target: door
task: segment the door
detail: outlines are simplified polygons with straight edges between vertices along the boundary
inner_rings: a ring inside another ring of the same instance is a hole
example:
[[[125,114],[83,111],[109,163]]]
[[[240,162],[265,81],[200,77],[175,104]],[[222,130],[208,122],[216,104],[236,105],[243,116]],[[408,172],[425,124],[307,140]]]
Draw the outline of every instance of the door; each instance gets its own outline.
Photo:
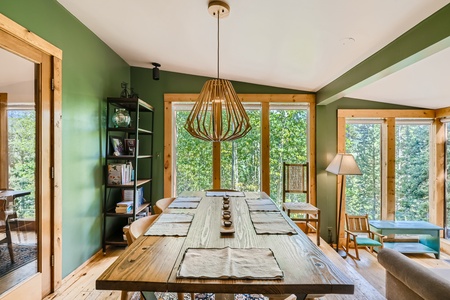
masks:
[[[14,22],[0,14],[0,65],[5,66],[9,63],[15,63],[1,69],[0,73],[8,73],[0,75],[0,147],[2,154],[0,161],[0,189],[9,189],[13,191],[24,190],[26,195],[13,195],[10,201],[11,220],[8,221],[14,256],[6,258],[14,261],[15,268],[0,275],[0,299],[39,299],[48,294],[60,285],[61,277],[61,156],[61,97],[60,93],[61,63],[61,51]],[[34,247],[34,252],[25,252],[25,248]],[[13,75],[22,69],[23,73],[17,77]]]

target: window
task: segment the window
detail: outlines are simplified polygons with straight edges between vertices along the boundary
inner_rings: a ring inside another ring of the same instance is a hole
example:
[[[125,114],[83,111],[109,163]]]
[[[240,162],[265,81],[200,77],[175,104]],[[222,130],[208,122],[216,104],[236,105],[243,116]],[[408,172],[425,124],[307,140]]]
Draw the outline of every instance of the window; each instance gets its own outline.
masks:
[[[435,186],[437,170],[431,157],[436,156],[436,146],[431,147],[431,141],[435,139],[435,112],[431,110],[349,110],[343,109],[338,111],[338,152],[347,152],[353,154],[363,174],[356,176],[346,176],[346,190],[344,202],[347,212],[353,214],[368,214],[371,219],[394,220],[423,220],[435,223],[443,222],[443,217],[440,221],[437,207],[432,219],[429,212],[431,203],[436,207],[437,192],[429,187]]]
[[[267,193],[276,201],[281,201],[282,162],[310,162],[310,197],[311,203],[315,204],[315,165],[314,152],[309,150],[315,141],[313,134],[315,130],[313,124],[309,124],[311,117],[315,113],[314,96],[309,94],[289,95],[255,94],[245,95],[243,103],[251,120],[252,129],[245,137],[232,142],[212,143],[193,138],[184,128],[185,121],[192,107],[196,95],[184,94],[165,94],[165,124],[165,164],[164,197],[170,197],[179,194],[184,191],[191,191],[215,188],[235,189],[245,191],[262,191]]]
[[[270,132],[270,194],[272,199],[280,206],[282,202],[282,188],[283,172],[282,170],[283,162],[290,163],[303,163],[308,162],[308,112],[306,107],[297,105],[295,106],[271,105],[269,114]],[[306,194],[286,194],[292,202],[306,202]]]
[[[184,129],[184,125],[189,114],[191,106],[184,105],[176,108],[175,112],[175,125],[174,144],[175,176],[174,180],[175,184],[175,194],[177,195],[183,191],[190,190],[200,190],[209,189],[212,185],[212,143],[205,142],[201,140],[194,138]]]
[[[346,152],[353,154],[362,174],[358,176],[346,176],[346,213],[353,215],[363,215],[367,213],[370,219],[381,219],[381,124],[381,120],[349,120],[346,125],[346,145],[345,143]]]
[[[227,189],[233,189],[243,191],[260,191],[261,181],[261,113],[260,106],[254,106],[244,105],[250,120],[253,129],[244,137],[234,141],[221,143],[221,187]]]
[[[396,182],[395,189],[396,200],[395,211],[395,219],[399,221],[419,220],[424,221],[429,221],[429,179],[430,157],[430,122],[427,124],[416,124],[412,121],[407,122],[397,121],[396,130],[396,153],[395,160],[396,164],[395,171],[395,178]]]

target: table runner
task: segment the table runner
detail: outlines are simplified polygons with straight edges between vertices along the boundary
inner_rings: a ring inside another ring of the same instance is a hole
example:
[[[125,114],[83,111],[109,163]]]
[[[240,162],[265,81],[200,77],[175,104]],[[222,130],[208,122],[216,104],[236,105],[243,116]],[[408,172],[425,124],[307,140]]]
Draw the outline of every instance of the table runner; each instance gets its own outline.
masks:
[[[185,253],[177,273],[178,278],[240,279],[283,279],[283,273],[276,260],[271,249],[267,248],[252,248],[244,249],[227,247],[225,248],[188,248]]]
[[[287,222],[280,212],[250,212],[250,217],[254,227],[257,234],[297,234],[296,230]]]
[[[278,207],[274,204],[272,200],[268,199],[246,199],[249,209],[249,211],[268,211],[277,212],[279,211]]]
[[[151,226],[144,235],[149,236],[187,236],[193,217],[193,215],[187,214],[178,214],[172,213],[174,214],[162,214]]]
[[[202,198],[200,197],[178,197],[170,204],[168,208],[175,209],[196,209],[198,206]]]

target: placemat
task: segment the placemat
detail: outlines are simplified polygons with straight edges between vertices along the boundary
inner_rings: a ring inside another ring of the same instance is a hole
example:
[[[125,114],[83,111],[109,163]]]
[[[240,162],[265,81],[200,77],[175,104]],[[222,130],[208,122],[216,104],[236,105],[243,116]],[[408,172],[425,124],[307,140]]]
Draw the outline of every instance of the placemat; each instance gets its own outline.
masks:
[[[268,211],[277,212],[279,211],[278,207],[274,204],[272,200],[268,199],[246,199],[249,209],[249,211]]]
[[[187,214],[162,214],[151,226],[144,235],[149,236],[187,236],[193,217],[193,215]]]
[[[277,262],[271,249],[267,248],[248,248],[246,249],[225,247],[217,249],[213,248],[188,248],[185,253],[177,273],[178,278],[240,279],[282,279],[284,275]]]
[[[297,232],[285,219],[280,212],[250,212],[250,217],[254,227],[257,234],[297,234]]]
[[[196,209],[198,206],[202,198],[200,197],[178,197],[170,204],[168,208],[177,209]]]

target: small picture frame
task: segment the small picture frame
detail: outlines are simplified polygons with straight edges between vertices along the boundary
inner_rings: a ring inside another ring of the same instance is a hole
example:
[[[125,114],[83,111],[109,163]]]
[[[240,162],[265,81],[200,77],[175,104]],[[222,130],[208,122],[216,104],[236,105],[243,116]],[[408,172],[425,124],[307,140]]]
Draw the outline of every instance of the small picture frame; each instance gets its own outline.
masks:
[[[118,156],[125,155],[125,150],[122,138],[121,137],[111,136],[110,135],[111,146],[112,144],[113,154],[114,156]]]
[[[134,156],[136,152],[136,139],[124,139],[125,149],[126,154],[129,155]]]

